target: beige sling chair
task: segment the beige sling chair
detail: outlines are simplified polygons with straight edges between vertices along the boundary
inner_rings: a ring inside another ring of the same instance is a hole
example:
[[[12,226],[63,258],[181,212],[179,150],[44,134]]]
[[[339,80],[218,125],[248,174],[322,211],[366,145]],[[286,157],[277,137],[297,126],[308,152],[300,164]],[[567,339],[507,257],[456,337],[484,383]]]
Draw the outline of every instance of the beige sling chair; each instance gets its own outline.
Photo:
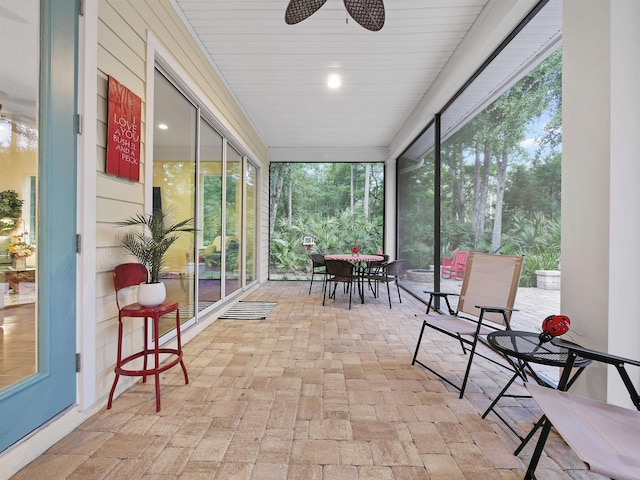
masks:
[[[471,252],[468,257],[466,270],[456,310],[452,310],[448,297],[456,294],[437,292],[424,292],[430,294],[426,314],[415,315],[424,320],[413,358],[412,365],[417,363],[460,391],[460,399],[464,394],[474,356],[477,354],[476,347],[479,337],[499,329],[508,329],[515,299],[524,257],[496,255]],[[418,360],[418,355],[426,326],[441,333],[458,339],[464,354],[469,353],[466,369],[461,385],[455,383],[424,363]],[[434,299],[439,297],[445,301],[449,314],[430,314]]]
[[[525,480],[536,480],[535,471],[550,431],[553,426],[591,471],[601,474],[616,480],[640,479],[640,398],[626,370],[625,365],[640,367],[640,361],[626,359],[576,346],[555,338],[552,342],[569,350],[569,357],[560,380],[558,390],[529,383],[527,388],[544,413],[544,424],[525,476]],[[637,410],[628,409],[581,397],[561,391],[568,381],[575,362],[580,357],[615,366],[627,389],[633,404]]]

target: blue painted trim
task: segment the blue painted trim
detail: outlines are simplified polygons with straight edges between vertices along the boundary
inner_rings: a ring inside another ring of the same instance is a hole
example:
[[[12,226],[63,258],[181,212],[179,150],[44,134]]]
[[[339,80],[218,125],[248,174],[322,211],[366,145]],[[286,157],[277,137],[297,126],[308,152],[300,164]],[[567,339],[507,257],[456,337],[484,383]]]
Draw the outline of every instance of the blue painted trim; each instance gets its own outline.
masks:
[[[41,50],[39,151],[40,155],[39,185],[38,284],[38,297],[39,373],[2,391],[0,395],[0,452],[75,403],[76,391],[75,356],[76,350],[76,254],[75,249],[77,181],[77,141],[76,137],[78,14],[78,0],[41,0]]]

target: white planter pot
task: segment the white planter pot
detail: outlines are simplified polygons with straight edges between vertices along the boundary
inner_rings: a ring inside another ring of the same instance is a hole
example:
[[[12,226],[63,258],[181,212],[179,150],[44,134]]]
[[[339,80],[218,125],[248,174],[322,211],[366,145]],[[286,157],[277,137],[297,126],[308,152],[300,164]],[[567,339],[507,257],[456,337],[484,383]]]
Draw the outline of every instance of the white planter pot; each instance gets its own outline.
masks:
[[[550,290],[561,290],[561,271],[557,270],[536,270],[537,284],[537,288],[541,289]]]
[[[164,283],[161,282],[157,283],[153,283],[149,284],[145,283],[141,283],[138,288],[137,299],[139,304],[146,307],[153,307],[162,304],[166,298],[166,289]]]
[[[21,271],[26,270],[26,257],[14,257],[13,260],[13,268],[16,270]]]

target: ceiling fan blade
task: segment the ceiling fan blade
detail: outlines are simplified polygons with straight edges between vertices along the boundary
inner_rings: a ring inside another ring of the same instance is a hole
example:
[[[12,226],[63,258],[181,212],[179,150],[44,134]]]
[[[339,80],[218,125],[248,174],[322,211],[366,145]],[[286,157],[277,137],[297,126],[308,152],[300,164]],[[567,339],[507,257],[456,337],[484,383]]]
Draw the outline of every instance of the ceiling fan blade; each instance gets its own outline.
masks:
[[[359,24],[365,28],[372,31],[378,31],[384,26],[385,18],[385,13],[383,0],[344,0],[345,6],[350,16]]]
[[[312,15],[326,3],[326,0],[290,0],[285,13],[285,22],[290,25],[298,23]]]

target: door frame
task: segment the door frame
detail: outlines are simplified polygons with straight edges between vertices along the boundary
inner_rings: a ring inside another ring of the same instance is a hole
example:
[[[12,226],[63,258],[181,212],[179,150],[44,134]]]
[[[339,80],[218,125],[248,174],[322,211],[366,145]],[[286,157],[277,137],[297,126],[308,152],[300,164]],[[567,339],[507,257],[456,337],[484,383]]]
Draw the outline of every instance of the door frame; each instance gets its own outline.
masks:
[[[39,145],[39,184],[37,301],[38,345],[38,368],[36,373],[0,392],[0,452],[5,450],[43,425],[74,404],[76,400],[76,226],[77,86],[78,2],[59,2],[55,0],[41,0],[40,24]]]

